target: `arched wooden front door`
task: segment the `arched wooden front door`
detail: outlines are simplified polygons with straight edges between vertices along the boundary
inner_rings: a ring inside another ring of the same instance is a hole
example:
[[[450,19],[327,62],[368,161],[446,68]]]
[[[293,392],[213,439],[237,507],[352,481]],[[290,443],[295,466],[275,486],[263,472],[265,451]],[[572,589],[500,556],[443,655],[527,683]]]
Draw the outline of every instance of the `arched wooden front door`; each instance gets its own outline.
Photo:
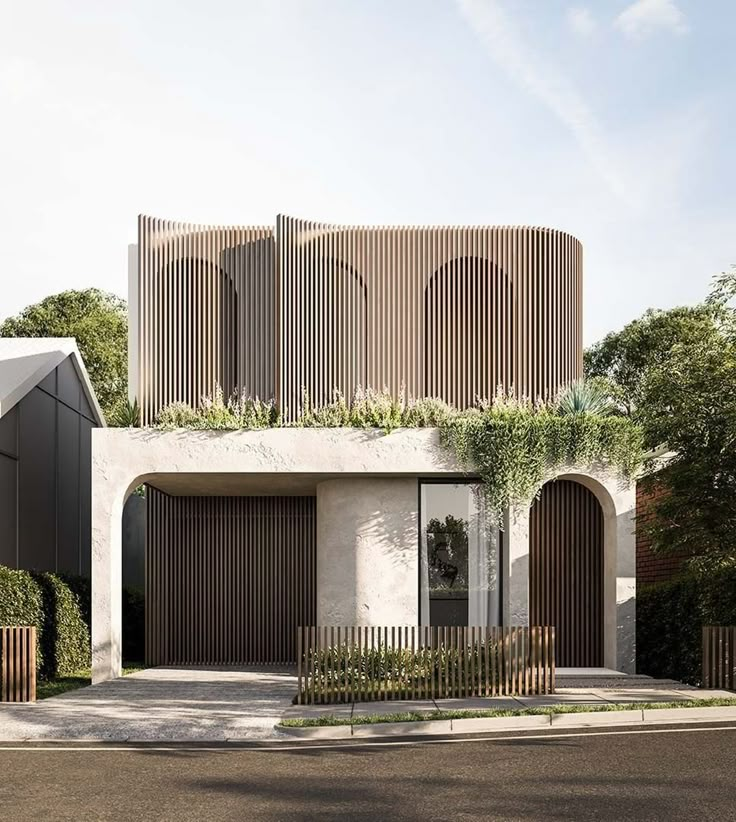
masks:
[[[603,665],[603,516],[600,504],[592,492],[576,481],[558,480],[545,484],[540,497],[533,505],[530,512],[530,531],[529,616],[531,625],[549,625],[556,627],[556,665],[563,667],[599,667]]]

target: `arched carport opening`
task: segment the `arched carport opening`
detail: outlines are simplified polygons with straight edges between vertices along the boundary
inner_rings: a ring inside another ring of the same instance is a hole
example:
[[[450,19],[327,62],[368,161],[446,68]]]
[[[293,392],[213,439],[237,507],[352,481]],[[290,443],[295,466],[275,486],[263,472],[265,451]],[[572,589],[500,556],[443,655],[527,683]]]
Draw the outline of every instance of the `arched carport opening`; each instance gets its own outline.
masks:
[[[138,477],[127,489],[124,499],[129,502],[135,489],[145,482],[145,534],[144,563],[145,626],[130,622],[129,596],[124,583],[121,588],[122,652],[131,646],[132,633],[142,633],[134,644],[146,650],[138,658],[125,657],[125,662],[145,662],[146,666],[191,666],[208,665],[289,666],[296,661],[296,626],[314,624],[316,604],[316,500],[313,480],[304,478],[291,482],[260,477],[177,474],[151,474]],[[125,570],[126,546],[123,539],[121,556]]]
[[[486,258],[465,255],[448,261],[431,276],[425,290],[424,303],[424,318],[425,396],[439,397],[459,408],[473,406],[478,399],[491,400],[500,384],[506,389],[512,388],[514,351],[513,288],[510,279],[500,267]]]
[[[574,479],[555,479],[545,484],[538,499],[531,506],[529,519],[529,624],[554,626],[556,630],[556,663],[561,667],[588,668],[603,667],[605,658],[604,633],[605,593],[604,510],[592,490]]]

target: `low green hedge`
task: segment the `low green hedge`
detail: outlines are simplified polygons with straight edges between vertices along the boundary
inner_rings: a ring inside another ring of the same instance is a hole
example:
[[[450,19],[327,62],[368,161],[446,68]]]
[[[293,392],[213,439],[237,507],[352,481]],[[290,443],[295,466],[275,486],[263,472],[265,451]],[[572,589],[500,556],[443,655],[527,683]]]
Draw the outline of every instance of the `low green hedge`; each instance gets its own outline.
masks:
[[[41,573],[33,575],[41,590],[43,604],[43,626],[41,634],[41,642],[43,657],[46,662],[45,678],[68,675],[87,667],[91,664],[90,631],[82,616],[79,599],[66,583],[57,575],[50,573]]]
[[[79,599],[62,578],[52,573],[35,573],[0,566],[0,625],[34,625],[37,629],[37,666],[40,677],[46,679],[67,675],[90,665],[90,636],[89,629],[82,616]]]
[[[143,592],[135,588],[123,587],[122,592],[123,658],[124,662],[142,662],[145,656],[144,651],[145,613]],[[91,627],[91,591],[90,580],[85,577],[64,575],[63,579],[76,594],[80,605],[82,616],[87,625]]]
[[[702,657],[702,627],[709,625],[736,625],[736,565],[728,565],[714,570],[697,572],[689,569],[673,581],[641,587],[637,593],[637,672],[657,677],[670,678],[693,684],[700,684]]]
[[[39,676],[44,680],[70,675],[90,667],[91,590],[90,579],[79,576],[17,570],[0,565],[0,625],[34,625],[37,629],[37,664]],[[124,588],[122,594],[123,660],[139,662],[144,659],[144,595],[136,589]]]

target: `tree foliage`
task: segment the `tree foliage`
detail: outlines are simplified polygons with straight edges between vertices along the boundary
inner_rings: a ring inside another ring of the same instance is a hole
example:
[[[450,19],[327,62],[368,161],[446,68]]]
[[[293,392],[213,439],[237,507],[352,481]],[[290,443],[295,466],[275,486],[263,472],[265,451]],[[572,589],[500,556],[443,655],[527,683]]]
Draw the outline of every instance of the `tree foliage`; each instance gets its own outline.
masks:
[[[609,379],[622,394],[624,403],[642,429],[647,447],[669,452],[664,470],[661,460],[653,458],[648,462],[646,484],[657,484],[665,491],[653,502],[650,521],[638,526],[648,532],[655,552],[681,552],[697,558],[700,564],[715,565],[736,559],[736,371],[736,313],[731,302],[736,293],[736,272],[717,276],[709,297],[699,305],[662,311],[650,311],[589,349],[584,360],[588,376]]]
[[[695,341],[688,341],[673,346],[666,367],[649,369],[642,383],[642,401],[638,416],[649,442],[663,442],[673,454],[665,469],[648,480],[664,483],[667,493],[658,498],[654,506],[654,516],[647,526],[655,551],[680,551],[715,562],[736,557],[736,345],[729,335],[714,330]]]
[[[666,369],[673,346],[694,344],[717,328],[723,313],[722,303],[679,307],[667,310],[650,309],[639,318],[626,325],[621,331],[609,333],[606,337],[586,350],[584,356],[584,371],[587,379],[601,378],[609,381],[611,392],[615,400],[623,406],[627,413],[635,413],[641,404],[643,381],[647,373],[653,370]]]
[[[516,503],[527,504],[538,493],[549,471],[567,465],[608,464],[629,478],[640,465],[642,450],[641,431],[636,423],[626,416],[596,413],[579,403],[573,412],[559,404],[534,403],[500,394],[492,401],[461,412],[436,398],[407,399],[402,392],[398,397],[389,392],[358,388],[350,402],[340,392],[335,392],[333,402],[316,409],[305,396],[302,417],[293,425],[303,427],[326,427],[380,428],[388,433],[397,428],[438,427],[441,443],[453,453],[468,471],[480,477],[489,517],[499,525],[506,509]],[[282,422],[276,406],[237,395],[226,402],[219,389],[196,408],[179,403],[163,408],[156,421],[159,428],[226,429],[251,429],[280,426]]]
[[[103,412],[111,420],[124,408],[127,397],[127,309],[125,301],[112,294],[93,288],[82,290],[69,290],[48,297],[36,304],[29,306],[18,315],[7,319],[0,326],[0,337],[71,337],[75,338]]]

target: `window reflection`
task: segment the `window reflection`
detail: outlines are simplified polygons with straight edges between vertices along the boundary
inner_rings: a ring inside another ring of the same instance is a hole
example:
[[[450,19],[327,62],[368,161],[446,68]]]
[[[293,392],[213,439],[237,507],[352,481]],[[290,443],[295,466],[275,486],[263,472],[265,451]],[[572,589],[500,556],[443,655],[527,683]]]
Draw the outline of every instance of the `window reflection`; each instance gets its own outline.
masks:
[[[487,525],[476,487],[471,484],[423,483],[421,487],[421,607],[422,623],[436,626],[489,625],[501,624],[500,560],[501,536],[498,530]]]

